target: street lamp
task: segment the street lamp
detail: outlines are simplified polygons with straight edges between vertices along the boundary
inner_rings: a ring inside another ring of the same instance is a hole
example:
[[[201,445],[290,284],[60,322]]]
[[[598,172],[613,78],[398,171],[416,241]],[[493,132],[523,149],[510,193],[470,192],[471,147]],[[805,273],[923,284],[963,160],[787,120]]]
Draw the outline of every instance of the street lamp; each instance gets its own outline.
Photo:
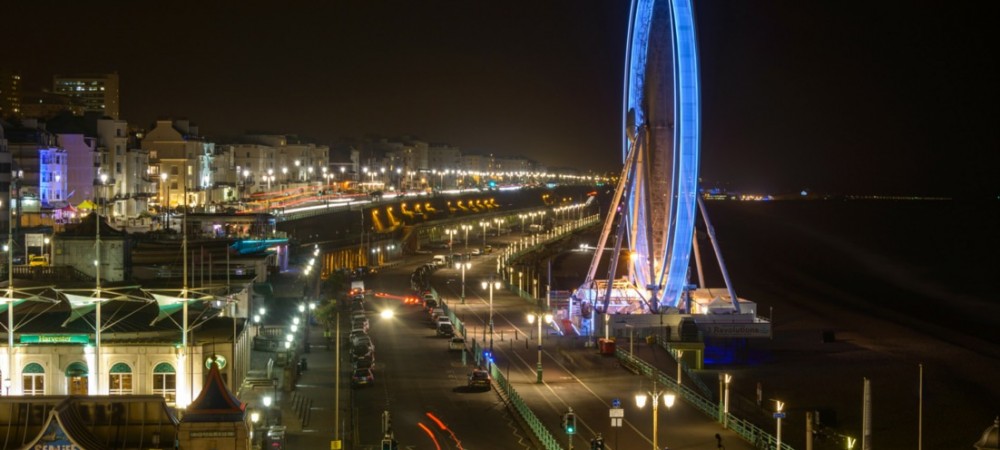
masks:
[[[776,411],[774,414],[776,421],[776,449],[781,450],[782,434],[782,418],[784,418],[785,414],[783,411],[785,404],[781,401],[776,401]]]
[[[653,427],[653,450],[659,450],[658,441],[658,411],[659,397],[663,397],[665,405],[668,409],[672,407],[676,399],[675,393],[667,392],[657,390],[654,382],[654,387],[653,391],[646,393],[641,392],[635,395],[636,406],[641,409],[645,406],[648,397],[652,397]]]
[[[537,322],[538,332],[537,355],[538,357],[536,369],[536,383],[542,383],[543,379],[542,356],[542,331],[543,323],[551,323],[553,319],[552,314],[546,312],[543,316],[540,312],[538,315],[532,313],[527,314],[528,323],[531,324]]]
[[[257,441],[257,434],[260,433],[255,433],[258,423],[260,419],[260,413],[257,411],[253,411],[250,415],[251,425],[251,431],[250,435],[253,448],[258,448]]]
[[[461,281],[462,285],[461,294],[461,303],[465,305],[465,286],[466,288],[465,280],[465,276],[466,270],[471,268],[471,262],[459,262],[455,264],[455,268],[461,270]]]
[[[449,237],[449,252],[452,252],[453,246],[453,237],[457,232],[457,230],[453,229],[446,229],[445,232]]]
[[[482,289],[489,289],[489,320],[490,342],[490,353],[493,354],[493,336],[494,332],[493,311],[493,299],[494,289],[500,289],[502,285],[500,281],[496,281],[491,279],[491,280],[482,282]]]
[[[464,246],[465,244],[465,249],[468,250],[468,236],[469,232],[472,228],[472,226],[467,224],[463,224],[459,227],[465,232],[465,241]]]

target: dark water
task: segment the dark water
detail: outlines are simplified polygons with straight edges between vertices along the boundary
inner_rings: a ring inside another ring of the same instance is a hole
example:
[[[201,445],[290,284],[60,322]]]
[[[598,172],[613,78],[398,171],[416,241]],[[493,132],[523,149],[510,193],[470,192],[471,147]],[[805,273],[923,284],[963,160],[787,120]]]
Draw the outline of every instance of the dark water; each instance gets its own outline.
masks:
[[[1000,345],[1000,291],[994,282],[1000,273],[1000,206],[999,202],[969,203],[950,201],[803,201],[757,202],[714,201],[706,204],[728,269],[738,296],[758,302],[760,314],[789,302],[828,302],[917,328],[929,323]],[[574,289],[583,279],[592,253],[568,252],[557,257],[553,269],[553,289]],[[702,222],[698,225],[707,286],[718,288],[724,284]],[[595,231],[578,240],[593,245],[599,232]],[[606,267],[603,263],[596,278],[606,278]]]
[[[1000,344],[1000,298],[995,282],[1000,266],[997,255],[1000,250],[1000,206],[997,202],[965,203],[950,201],[790,201],[765,203],[731,202],[709,202],[707,206],[731,276],[740,296],[754,300],[763,307],[795,297],[804,297],[816,301],[835,302],[845,308],[857,308],[886,319],[910,324],[933,323]],[[718,269],[706,274],[710,285],[722,286]],[[703,255],[710,249],[703,245]]]

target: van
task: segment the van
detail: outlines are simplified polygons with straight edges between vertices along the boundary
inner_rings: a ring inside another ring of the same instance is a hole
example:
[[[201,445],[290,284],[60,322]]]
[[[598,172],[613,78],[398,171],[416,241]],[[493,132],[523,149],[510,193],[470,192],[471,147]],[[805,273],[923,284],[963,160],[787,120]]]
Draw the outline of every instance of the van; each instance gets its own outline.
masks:
[[[448,259],[446,255],[434,255],[432,260],[431,262],[434,266],[439,267],[443,267],[447,265],[448,263]]]

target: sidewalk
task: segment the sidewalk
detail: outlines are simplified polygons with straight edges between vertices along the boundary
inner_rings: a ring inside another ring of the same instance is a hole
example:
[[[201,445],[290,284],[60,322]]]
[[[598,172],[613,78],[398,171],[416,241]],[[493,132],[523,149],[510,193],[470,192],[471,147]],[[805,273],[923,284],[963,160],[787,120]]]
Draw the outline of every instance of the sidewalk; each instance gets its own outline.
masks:
[[[334,424],[339,419],[343,425],[346,417],[344,410],[337,419],[333,407],[335,375],[335,351],[333,342],[328,346],[323,336],[324,326],[312,325],[307,331],[299,330],[300,338],[308,334],[309,351],[305,351],[305,344],[299,341],[296,350],[290,353],[287,366],[279,366],[279,352],[252,350],[249,372],[246,379],[236,395],[249,405],[247,409],[261,411],[261,418],[258,427],[278,426],[285,427],[285,448],[302,449],[329,449],[334,436]],[[272,333],[277,336],[283,336],[286,331],[285,324],[297,311],[297,302],[278,301],[268,306],[269,325],[263,327],[262,336]],[[271,280],[275,292],[289,293],[302,291],[296,283],[296,274],[290,273],[277,275]],[[267,431],[258,429],[263,433],[256,433],[258,446],[265,443]],[[264,397],[271,397],[272,404],[269,409],[264,406]],[[298,362],[305,359],[305,369],[298,374]],[[341,379],[342,390],[348,386],[349,380]],[[341,374],[347,373],[342,365]],[[260,448],[270,448],[265,445]]]

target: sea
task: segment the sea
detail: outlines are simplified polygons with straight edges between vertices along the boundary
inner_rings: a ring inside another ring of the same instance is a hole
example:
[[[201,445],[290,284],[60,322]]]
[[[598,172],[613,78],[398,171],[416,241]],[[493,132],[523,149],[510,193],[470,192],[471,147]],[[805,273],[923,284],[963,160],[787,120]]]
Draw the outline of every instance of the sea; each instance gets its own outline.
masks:
[[[774,333],[786,341],[744,343],[749,350],[763,352],[764,359],[747,358],[724,365],[706,361],[708,370],[731,370],[743,377],[757,377],[800,408],[825,408],[823,418],[837,432],[858,432],[861,420],[861,377],[872,377],[875,394],[875,441],[883,448],[916,448],[918,363],[926,363],[925,448],[968,448],[1000,413],[1000,295],[996,282],[1000,276],[1000,201],[914,200],[843,200],[711,201],[704,203],[737,296],[758,303],[758,315],[774,317]],[[584,251],[567,251],[553,259],[553,289],[572,289],[580,285],[592,254]],[[705,223],[698,223],[698,235],[707,287],[724,287],[723,278],[705,231]],[[824,328],[829,327],[838,334],[834,344],[819,344]],[[596,243],[597,231],[578,236],[573,245]],[[776,380],[790,375],[801,379],[779,387]],[[808,383],[808,379],[823,379],[826,384],[818,391]],[[829,439],[822,448],[840,448]],[[597,278],[607,271],[602,264]],[[840,422],[831,421],[835,412]]]

